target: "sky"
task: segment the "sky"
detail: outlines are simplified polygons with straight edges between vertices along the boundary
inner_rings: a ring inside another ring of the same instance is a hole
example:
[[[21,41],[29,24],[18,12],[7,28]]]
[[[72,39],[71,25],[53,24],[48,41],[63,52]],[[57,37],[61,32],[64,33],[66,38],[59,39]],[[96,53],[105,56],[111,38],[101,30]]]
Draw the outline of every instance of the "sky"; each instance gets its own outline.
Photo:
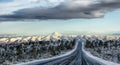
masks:
[[[24,3],[25,0],[17,1],[19,0],[0,0],[0,5],[3,5],[1,6],[0,7],[0,33],[3,34],[45,34],[55,32],[68,33],[72,33],[87,32],[102,33],[115,32],[119,32],[120,30],[120,19],[119,16],[120,18],[119,0],[117,3],[117,0],[95,0],[80,0],[82,1],[76,0],[37,0],[26,0],[28,1]],[[96,8],[91,6],[95,6],[96,4]],[[27,3],[27,7],[26,5]],[[72,2],[74,3],[71,3]],[[102,3],[103,2],[105,3]]]

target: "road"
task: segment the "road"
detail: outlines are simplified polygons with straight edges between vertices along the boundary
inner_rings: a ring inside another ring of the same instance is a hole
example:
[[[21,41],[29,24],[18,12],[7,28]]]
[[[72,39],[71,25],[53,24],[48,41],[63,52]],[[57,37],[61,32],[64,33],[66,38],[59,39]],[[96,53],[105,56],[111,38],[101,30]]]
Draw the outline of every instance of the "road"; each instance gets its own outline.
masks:
[[[68,55],[56,58],[45,61],[39,62],[40,61],[27,64],[23,64],[26,65],[104,65],[104,64],[92,58],[91,58],[84,53],[82,46],[84,46],[81,44],[83,43],[79,41],[77,44],[77,46],[75,50],[75,51]]]

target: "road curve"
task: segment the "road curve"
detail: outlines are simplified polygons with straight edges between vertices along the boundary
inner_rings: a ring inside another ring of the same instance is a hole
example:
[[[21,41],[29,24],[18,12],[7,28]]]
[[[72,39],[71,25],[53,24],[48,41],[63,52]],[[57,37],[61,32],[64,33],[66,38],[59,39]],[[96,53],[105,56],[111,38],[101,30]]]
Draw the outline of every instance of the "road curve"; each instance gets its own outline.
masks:
[[[76,49],[74,50],[75,51],[70,54],[65,56],[64,56],[56,58],[41,62],[35,62],[27,64],[22,64],[25,65],[104,65],[104,64],[86,55],[83,50],[83,45],[81,41],[78,41]]]

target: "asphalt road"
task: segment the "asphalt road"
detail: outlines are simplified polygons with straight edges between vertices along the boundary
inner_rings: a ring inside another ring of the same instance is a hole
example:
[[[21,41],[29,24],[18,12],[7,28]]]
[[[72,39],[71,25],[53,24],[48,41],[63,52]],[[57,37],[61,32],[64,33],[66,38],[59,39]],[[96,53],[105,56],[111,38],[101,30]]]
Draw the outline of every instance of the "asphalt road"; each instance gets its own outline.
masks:
[[[26,65],[104,65],[102,63],[97,61],[98,60],[93,59],[88,56],[85,56],[87,55],[83,52],[82,47],[82,42],[78,42],[76,50],[71,54],[69,55],[58,58],[53,59],[48,61],[39,62],[28,64]]]

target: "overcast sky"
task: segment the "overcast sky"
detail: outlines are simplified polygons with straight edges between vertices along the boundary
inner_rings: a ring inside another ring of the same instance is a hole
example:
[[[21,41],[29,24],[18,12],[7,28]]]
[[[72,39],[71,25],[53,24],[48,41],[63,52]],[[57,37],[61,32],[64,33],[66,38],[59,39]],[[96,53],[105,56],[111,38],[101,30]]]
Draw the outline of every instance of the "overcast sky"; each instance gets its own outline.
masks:
[[[120,6],[120,0],[0,0],[1,1],[0,6],[0,20],[3,21],[15,20],[32,19],[74,19],[78,18],[76,19],[83,18],[88,19],[95,18],[99,18],[104,17],[105,14],[114,10],[118,9]]]
[[[120,17],[120,8],[119,10],[120,5],[120,1],[118,0],[0,0],[0,33],[24,33],[33,34],[37,34],[45,32],[51,33],[52,32],[58,31],[59,32],[84,32],[82,31],[91,32],[95,32],[99,33],[103,32],[120,31]]]

